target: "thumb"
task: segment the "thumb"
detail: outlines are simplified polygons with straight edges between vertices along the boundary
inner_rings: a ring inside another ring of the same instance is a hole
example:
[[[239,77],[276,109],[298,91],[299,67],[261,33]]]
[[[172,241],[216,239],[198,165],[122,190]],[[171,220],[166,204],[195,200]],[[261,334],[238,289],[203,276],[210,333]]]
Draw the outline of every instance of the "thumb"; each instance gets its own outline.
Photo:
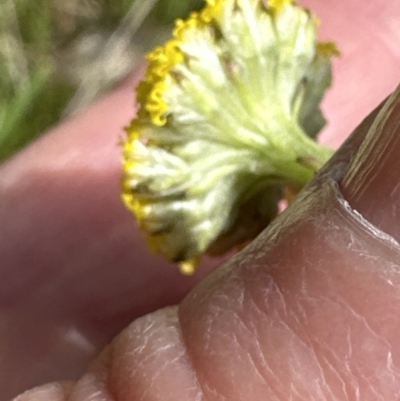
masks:
[[[374,114],[360,126],[325,169],[280,218],[254,242],[195,289],[178,308],[168,308],[137,320],[122,333],[115,340],[91,366],[81,380],[68,390],[70,400],[147,400],[151,401],[224,400],[240,401],[283,400],[336,400],[391,401],[400,400],[400,321],[397,316],[400,308],[400,248],[398,243],[399,205],[397,194],[400,180],[400,171],[395,157],[400,151],[399,129],[400,89],[384,106],[376,119]],[[25,394],[18,401],[45,400],[52,387],[48,386],[45,390]]]

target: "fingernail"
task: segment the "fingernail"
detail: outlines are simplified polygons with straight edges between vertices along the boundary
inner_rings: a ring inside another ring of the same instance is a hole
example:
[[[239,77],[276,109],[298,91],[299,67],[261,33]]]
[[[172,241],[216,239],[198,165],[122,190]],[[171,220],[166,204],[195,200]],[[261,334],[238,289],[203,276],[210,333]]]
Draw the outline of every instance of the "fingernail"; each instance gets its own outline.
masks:
[[[377,227],[400,242],[400,85],[383,106],[354,157],[350,162],[347,171],[339,184],[343,194],[350,206]]]

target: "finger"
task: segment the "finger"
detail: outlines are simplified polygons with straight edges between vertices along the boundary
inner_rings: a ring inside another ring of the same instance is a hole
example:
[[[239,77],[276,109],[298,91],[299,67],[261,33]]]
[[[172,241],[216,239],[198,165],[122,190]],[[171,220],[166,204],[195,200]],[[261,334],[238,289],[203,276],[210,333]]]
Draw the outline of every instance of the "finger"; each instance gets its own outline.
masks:
[[[0,168],[0,252],[2,263],[0,267],[0,301],[4,305],[19,309],[35,304],[43,316],[76,316],[77,311],[85,321],[91,320],[102,326],[117,318],[116,314],[144,313],[160,304],[154,300],[164,298],[163,302],[175,302],[197,281],[201,274],[191,279],[183,278],[176,270],[148,252],[131,215],[125,210],[120,199],[121,149],[118,141],[122,136],[123,129],[132,114],[133,88],[139,77],[137,73],[134,78],[84,113],[67,121]],[[57,294],[54,303],[48,304],[49,297]],[[90,294],[86,286],[87,279],[91,281]],[[25,301],[29,295],[29,305]],[[130,305],[125,305],[128,298]]]
[[[1,315],[0,358],[2,366],[8,367],[0,372],[0,398],[10,397],[31,386],[51,380],[76,377],[92,357],[121,329],[135,317],[166,305],[177,303],[207,271],[207,266],[192,278],[183,277],[175,267],[164,263],[147,250],[131,215],[125,210],[120,199],[121,151],[118,141],[132,113],[134,88],[137,75],[84,113],[66,122],[0,167],[0,299]]]
[[[46,397],[46,399],[53,401],[67,401],[73,386],[73,382],[60,382],[60,383],[45,385],[41,387],[26,392],[15,399],[15,401],[36,401],[42,399],[42,397]]]
[[[169,310],[138,320],[112,345],[107,362],[108,393],[120,400],[147,398],[157,400],[213,399],[246,400],[351,400],[355,399],[391,401],[397,399],[400,382],[400,348],[398,342],[400,327],[397,312],[400,306],[400,250],[398,232],[394,238],[379,230],[352,208],[342,196],[336,182],[347,170],[346,177],[354,172],[354,164],[348,166],[360,137],[359,132],[330,165],[272,227],[230,263],[212,275],[189,295],[180,307],[179,312]],[[376,150],[386,152],[389,143],[395,155],[400,151],[400,142],[391,140],[399,135],[398,115],[400,106],[400,89],[384,108],[360,148],[368,166],[378,172],[380,183],[389,171],[400,178],[400,170],[395,160],[382,158],[363,152],[373,144],[382,143]],[[384,210],[391,217],[393,228],[399,225],[396,211],[399,207],[397,200]],[[72,398],[77,400],[86,383],[85,378],[73,389]],[[375,206],[379,200],[387,205],[388,200],[374,197]],[[377,168],[383,159],[389,162]]]
[[[400,347],[397,341],[400,323],[396,316],[400,305],[400,245],[353,210],[341,195],[337,182],[345,173],[350,174],[353,168],[350,162],[359,149],[367,149],[374,132],[383,142],[388,137],[379,133],[391,128],[398,113],[384,114],[400,107],[400,91],[388,102],[370,129],[371,119],[366,120],[322,173],[269,229],[230,262],[210,276],[187,297],[179,308],[168,308],[137,320],[120,335],[73,387],[70,400],[78,401],[90,398],[94,400],[113,399],[123,400],[140,399],[175,401],[191,399],[208,400],[339,400],[392,401],[397,399],[400,382]]]
[[[109,305],[111,297],[118,311],[132,293],[148,294],[131,287],[123,289],[135,273],[135,282],[143,283],[137,276],[152,272],[150,280],[173,271],[157,267],[162,263],[147,252],[140,237],[131,224],[132,219],[122,207],[119,200],[120,150],[116,142],[132,113],[133,95],[132,88],[135,84],[130,83],[99,103],[89,112],[61,126],[1,169],[2,228],[2,261],[2,299],[8,304],[20,303],[20,293],[38,293],[39,300],[50,294],[42,285],[42,280],[52,277],[58,278],[57,272],[61,271],[74,276],[70,281],[81,282],[101,271],[103,279],[98,278],[95,284],[102,284],[91,295],[96,294],[96,309],[86,305],[87,293],[82,289],[83,294],[71,293],[76,286],[67,286],[68,280],[63,280],[63,287],[68,294],[74,294],[75,306],[71,305],[71,297],[57,297],[54,307],[58,316],[61,310],[75,315],[77,309],[86,318],[94,312],[104,310],[100,295],[116,288],[119,292],[106,297]],[[389,26],[400,10],[397,2],[386,3],[374,2],[374,6],[359,8],[356,2],[346,2],[344,12],[333,12],[332,5],[326,7],[323,2],[310,0],[305,4],[314,9],[323,22],[321,29],[324,37],[337,39],[344,56],[337,61],[338,74],[327,104],[328,111],[338,113],[330,120],[338,122],[329,128],[341,141],[348,131],[345,127],[359,121],[359,114],[374,107],[394,84],[394,78],[397,74],[397,53],[399,48]],[[154,292],[158,294],[169,288],[176,294],[176,286],[154,285]],[[126,274],[103,274],[111,263]],[[42,272],[32,268],[32,256],[42,268]],[[367,72],[375,78],[365,82],[364,77]],[[54,285],[52,292],[59,294],[60,286]],[[166,300],[171,301],[180,298],[167,295]],[[348,81],[356,92],[349,92]],[[382,45],[387,42],[393,43],[390,48]],[[163,284],[166,277],[160,277],[159,282]],[[181,294],[187,291],[187,286],[181,291],[177,290]],[[157,305],[147,305],[148,311]],[[138,313],[145,313],[146,309],[139,309]],[[25,207],[29,198],[30,208]],[[43,288],[40,292],[36,291],[39,286]],[[119,289],[127,296],[121,296]],[[44,225],[46,230],[38,230]],[[67,263],[57,263],[61,259]],[[348,114],[356,117],[347,118]],[[175,279],[180,281],[177,273]],[[21,242],[24,246],[21,253]],[[110,314],[115,316],[114,309]]]
[[[360,151],[352,161],[350,168],[342,181],[342,190],[351,205],[377,227],[392,236],[396,241],[400,241],[400,227],[397,220],[397,210],[400,205],[400,181],[398,173],[398,152],[400,140],[399,134],[400,130],[400,100],[393,96],[390,101],[385,104],[384,111],[387,117],[376,121]]]
[[[177,274],[148,253],[135,229],[131,228],[131,218],[120,206],[118,192],[119,170],[119,149],[117,143],[122,127],[131,118],[132,90],[132,83],[96,105],[89,114],[82,115],[55,130],[1,169],[0,198],[2,214],[0,224],[4,228],[0,250],[2,263],[0,267],[1,302],[13,316],[8,321],[19,321],[20,325],[7,331],[9,340],[3,343],[5,349],[12,350],[16,370],[26,369],[29,350],[21,353],[19,344],[24,343],[43,350],[41,357],[48,354],[48,338],[40,335],[39,344],[27,341],[27,333],[37,333],[37,324],[25,324],[27,315],[39,316],[43,326],[53,325],[51,344],[61,344],[61,349],[67,348],[72,344],[78,352],[92,353],[129,320],[142,313],[179,300],[193,284]],[[323,21],[321,28],[326,38],[338,40],[343,56],[337,63],[336,81],[326,106],[327,110],[340,110],[329,119],[338,122],[329,128],[336,138],[347,133],[347,117],[355,113],[361,105],[366,108],[365,99],[375,106],[394,81],[394,68],[397,64],[396,51],[396,37],[390,23],[398,13],[397,1],[381,7],[384,12],[377,12],[368,6],[356,11],[357,19],[353,18],[356,3],[346,2],[339,11],[326,15],[326,10],[332,10],[332,4],[310,1],[307,5],[316,10]],[[44,366],[51,364],[58,376],[40,375],[34,380],[50,380],[77,371],[83,364],[80,359],[77,367],[71,364],[66,371],[55,346]],[[346,98],[349,78],[353,90]],[[8,375],[2,375],[7,387],[10,381]],[[360,118],[351,118],[353,127]],[[375,77],[365,84],[365,76]],[[386,74],[379,74],[382,65]],[[369,28],[373,18],[374,29]]]
[[[213,284],[215,291],[204,288],[185,301],[180,312],[183,336],[186,340],[193,365],[197,368],[199,381],[208,385],[202,387],[206,397],[213,392],[231,399],[270,399],[345,400],[392,400],[397,398],[400,381],[400,348],[397,341],[400,323],[396,317],[400,302],[400,247],[393,239],[370,224],[343,199],[334,182],[330,183],[325,171],[323,180],[319,179],[299,198],[288,216],[281,223],[279,235],[272,229],[258,241],[235,263],[236,271],[222,272]],[[400,95],[399,90],[375,122],[355,159],[366,158],[371,169],[377,169],[382,159],[364,153],[371,143],[382,143],[382,148],[375,150],[375,155],[385,153],[384,144],[394,146],[390,138],[381,134],[398,130],[393,124],[398,118]],[[342,159],[330,165],[335,179],[345,170],[346,159]],[[396,213],[386,208],[386,214],[395,220]],[[232,366],[235,373],[227,372],[224,366]],[[380,181],[388,172],[380,169]],[[249,393],[246,380],[254,383]],[[352,163],[346,175],[351,174],[354,168]],[[399,183],[400,172],[397,167],[396,178]],[[193,314],[194,306],[201,304],[199,308]]]

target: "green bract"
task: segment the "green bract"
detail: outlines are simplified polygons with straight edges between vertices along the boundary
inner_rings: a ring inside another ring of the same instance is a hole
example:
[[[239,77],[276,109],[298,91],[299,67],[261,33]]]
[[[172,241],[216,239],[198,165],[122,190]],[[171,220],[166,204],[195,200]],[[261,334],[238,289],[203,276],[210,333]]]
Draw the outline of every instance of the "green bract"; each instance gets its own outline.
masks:
[[[331,81],[331,56],[337,52],[333,44],[316,42],[317,20],[310,12],[287,0],[210,0],[201,12],[192,14],[188,20],[177,22],[173,38],[164,46],[156,49],[148,55],[149,66],[144,80],[138,87],[139,114],[129,128],[124,150],[123,198],[128,208],[133,211],[153,250],[172,262],[179,262],[184,272],[192,272],[202,254],[207,252],[218,254],[252,239],[275,217],[284,188],[301,189],[332,154],[332,150],[320,145],[313,140],[325,122],[318,105]]]

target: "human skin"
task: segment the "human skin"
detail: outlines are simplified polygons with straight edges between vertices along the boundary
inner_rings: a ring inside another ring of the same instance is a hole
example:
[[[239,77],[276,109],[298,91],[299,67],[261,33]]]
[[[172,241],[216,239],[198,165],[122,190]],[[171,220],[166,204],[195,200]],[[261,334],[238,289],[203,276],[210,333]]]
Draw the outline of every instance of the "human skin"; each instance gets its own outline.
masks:
[[[20,400],[166,400],[358,400],[400,400],[399,298],[399,254],[397,247],[373,232],[342,205],[333,181],[340,181],[340,190],[348,202],[373,224],[399,240],[398,184],[400,175],[397,159],[400,145],[396,137],[400,107],[394,102],[371,135],[373,143],[361,145],[361,152],[354,157],[375,115],[369,118],[331,164],[274,227],[197,287],[178,307],[167,308],[135,321],[137,317],[180,301],[216,264],[208,260],[193,278],[181,277],[176,269],[147,252],[131,216],[119,201],[120,151],[118,141],[132,114],[134,76],[116,91],[80,115],[56,128],[0,168],[0,303],[1,307],[0,352],[0,400],[8,399],[31,386],[54,380],[73,380],[69,383],[49,385],[22,395]],[[400,4],[396,1],[371,1],[360,7],[360,1],[316,2],[304,2],[322,19],[322,38],[337,40],[343,56],[335,62],[335,83],[324,105],[330,124],[323,136],[324,143],[339,144],[363,118],[396,87],[400,62],[400,37],[395,28],[400,15]],[[95,355],[129,322],[134,320],[96,359]],[[371,152],[382,144],[383,153]],[[86,369],[87,362],[94,357],[95,361]],[[352,170],[346,172],[349,159]]]

